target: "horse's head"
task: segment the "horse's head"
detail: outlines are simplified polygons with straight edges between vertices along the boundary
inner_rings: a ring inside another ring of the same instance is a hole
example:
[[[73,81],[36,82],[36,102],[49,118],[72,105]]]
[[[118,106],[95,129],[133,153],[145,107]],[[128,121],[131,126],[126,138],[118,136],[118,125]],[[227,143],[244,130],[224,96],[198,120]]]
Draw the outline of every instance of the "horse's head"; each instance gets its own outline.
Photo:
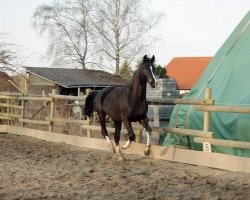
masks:
[[[155,60],[155,56],[153,55],[154,56],[150,59],[149,59],[146,54],[143,58],[143,61],[140,67],[141,73],[143,73],[144,77],[145,77],[147,82],[149,83],[152,88],[156,88],[155,87],[157,84],[154,73],[155,72],[155,68],[153,64]]]

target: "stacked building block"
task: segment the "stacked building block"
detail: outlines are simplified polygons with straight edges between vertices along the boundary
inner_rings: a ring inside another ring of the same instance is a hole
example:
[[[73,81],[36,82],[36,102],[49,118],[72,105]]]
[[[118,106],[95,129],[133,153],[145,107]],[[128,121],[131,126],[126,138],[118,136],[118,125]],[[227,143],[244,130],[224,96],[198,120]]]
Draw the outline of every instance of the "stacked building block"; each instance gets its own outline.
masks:
[[[150,85],[147,85],[147,97],[160,98],[179,98],[179,90],[177,88],[176,80],[171,78],[166,78],[164,79],[157,79],[158,84],[157,84],[155,88],[151,88]]]
[[[147,97],[156,98],[172,98],[170,99],[180,98],[179,94],[179,90],[177,88],[176,80],[171,78],[166,78],[164,79],[157,79],[158,84],[155,88],[151,88],[148,84],[147,87]],[[154,122],[155,127],[156,126],[162,126],[166,125],[169,120],[174,107],[174,105],[149,105],[148,111],[147,115],[150,120],[150,121]]]
[[[179,91],[177,88],[176,80],[171,78],[165,79],[157,79],[158,84],[155,88],[151,88],[150,85],[147,85],[147,98],[166,98],[170,99],[180,98]],[[148,108],[147,116],[150,120],[150,124],[154,126],[167,126],[173,110],[174,109],[174,105],[149,105]],[[153,133],[151,138],[153,144],[161,144],[161,137],[165,134]],[[146,138],[145,133],[145,131],[142,135],[142,142],[145,143]]]

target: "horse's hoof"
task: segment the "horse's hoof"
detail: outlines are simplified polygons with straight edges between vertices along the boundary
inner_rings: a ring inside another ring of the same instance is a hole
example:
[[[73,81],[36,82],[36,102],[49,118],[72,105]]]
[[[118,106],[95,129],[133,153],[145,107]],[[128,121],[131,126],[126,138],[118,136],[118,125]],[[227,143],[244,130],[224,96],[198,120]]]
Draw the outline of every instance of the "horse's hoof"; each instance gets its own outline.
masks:
[[[112,143],[110,143],[109,147],[111,151],[115,154],[116,152],[114,147]]]
[[[124,161],[125,159],[122,153],[120,152],[118,155],[118,160],[120,161]]]
[[[129,146],[123,145],[122,145],[121,149],[124,150],[129,148]]]
[[[122,155],[122,157],[119,156],[118,160],[120,161],[124,161],[125,159]]]
[[[123,145],[122,145],[121,149],[124,150],[130,147],[131,142],[129,140]]]
[[[150,146],[146,146],[144,150],[144,154],[145,156],[149,156],[150,154]]]

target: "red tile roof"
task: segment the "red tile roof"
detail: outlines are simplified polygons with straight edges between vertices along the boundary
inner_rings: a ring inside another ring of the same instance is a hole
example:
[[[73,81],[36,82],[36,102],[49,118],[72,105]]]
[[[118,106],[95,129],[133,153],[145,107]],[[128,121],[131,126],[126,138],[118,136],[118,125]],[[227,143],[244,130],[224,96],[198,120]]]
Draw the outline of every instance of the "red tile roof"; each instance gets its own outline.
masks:
[[[176,79],[177,83],[178,89],[183,90],[190,90],[195,84],[198,80],[208,64],[211,61],[212,57],[174,57],[166,67],[167,75],[171,78],[172,78]]]

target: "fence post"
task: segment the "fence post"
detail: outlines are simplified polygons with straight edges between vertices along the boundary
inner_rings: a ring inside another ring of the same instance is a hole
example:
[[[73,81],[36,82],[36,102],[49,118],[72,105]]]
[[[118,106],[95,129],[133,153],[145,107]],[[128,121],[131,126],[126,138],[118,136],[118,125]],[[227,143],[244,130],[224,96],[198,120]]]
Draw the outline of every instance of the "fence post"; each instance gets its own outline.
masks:
[[[25,109],[25,101],[23,100],[21,100],[21,104],[22,108],[21,113],[21,118],[24,119]],[[22,122],[21,125],[22,123],[22,127],[24,127],[24,124],[26,123]],[[24,93],[22,93],[22,97],[24,97]]]
[[[209,131],[210,125],[210,113],[209,111],[205,111],[204,114],[204,131]],[[207,100],[211,99],[211,90],[210,88],[206,88],[205,91],[205,100]]]
[[[10,103],[10,99],[8,97],[7,101],[6,101],[8,106],[6,110],[7,114],[7,117],[9,117],[10,111],[10,106],[9,108]],[[10,121],[8,119],[7,121],[7,125],[9,126],[10,125]]]
[[[161,106],[157,105],[154,105],[153,108],[154,115],[153,113],[154,117],[153,125],[154,124],[156,126],[160,126],[160,120],[159,107]]]
[[[143,130],[137,130],[139,131],[135,131],[136,137],[135,143],[136,142],[137,143],[141,143],[142,138],[142,134]]]
[[[50,118],[51,120],[54,116],[55,104],[55,99],[56,98],[52,97],[52,101],[50,103]],[[54,122],[52,121],[50,121],[49,130],[49,132],[53,132],[53,128]],[[56,89],[52,89],[52,94],[56,94]]]
[[[92,136],[91,130],[87,130],[87,137],[89,138],[93,137]],[[86,95],[88,95],[91,91],[91,89],[86,89]],[[87,122],[90,126],[91,124],[91,122],[88,116],[87,118]]]
[[[210,127],[210,113],[209,111],[205,111],[204,114],[204,131],[209,131]],[[206,142],[204,142],[203,145],[203,151],[206,152],[211,152],[211,147],[210,143]],[[205,100],[210,100],[211,98],[211,88],[206,88],[205,91]]]

